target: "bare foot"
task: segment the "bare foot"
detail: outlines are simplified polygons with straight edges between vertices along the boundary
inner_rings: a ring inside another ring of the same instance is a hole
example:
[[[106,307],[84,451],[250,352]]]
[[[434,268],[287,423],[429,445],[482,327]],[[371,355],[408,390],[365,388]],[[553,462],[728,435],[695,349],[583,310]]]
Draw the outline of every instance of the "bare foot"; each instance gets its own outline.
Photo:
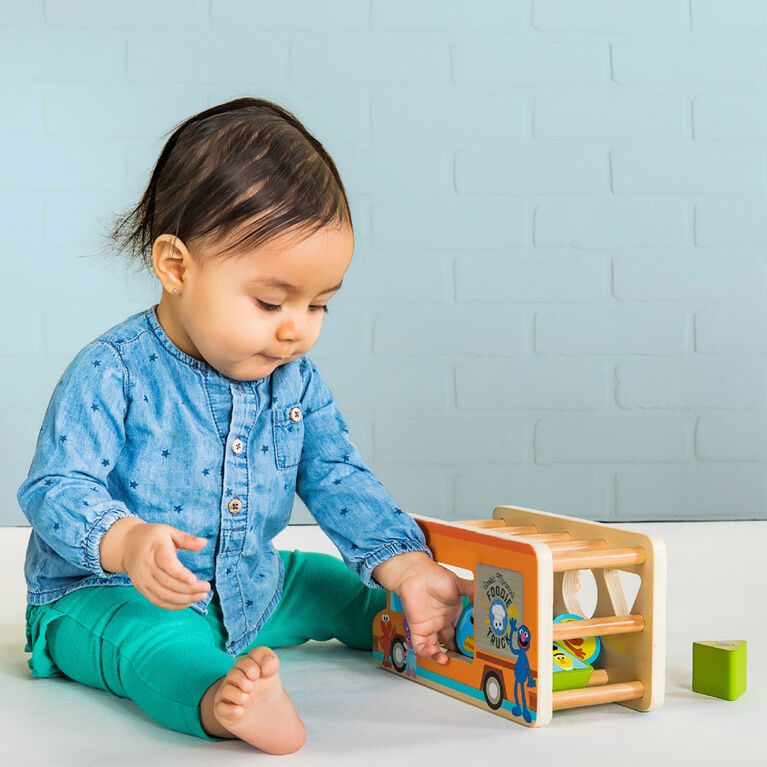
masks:
[[[260,647],[237,659],[230,671],[207,691],[201,703],[201,715],[204,728],[212,735],[218,737],[236,737],[268,753],[275,754],[286,754],[294,752],[301,748],[306,738],[305,726],[298,716],[290,699],[283,688],[278,674],[279,658],[270,648]],[[205,721],[205,711],[210,708],[217,723],[225,732],[221,733]],[[210,693],[213,697],[212,708],[208,699]]]

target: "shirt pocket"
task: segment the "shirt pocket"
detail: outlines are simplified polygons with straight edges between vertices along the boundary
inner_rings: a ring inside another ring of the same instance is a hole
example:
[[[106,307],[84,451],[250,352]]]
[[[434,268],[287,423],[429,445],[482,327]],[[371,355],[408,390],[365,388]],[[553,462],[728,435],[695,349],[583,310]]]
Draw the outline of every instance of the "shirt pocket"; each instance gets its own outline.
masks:
[[[280,469],[286,469],[299,465],[302,451],[304,434],[303,409],[298,403],[289,406],[272,408],[276,467]]]

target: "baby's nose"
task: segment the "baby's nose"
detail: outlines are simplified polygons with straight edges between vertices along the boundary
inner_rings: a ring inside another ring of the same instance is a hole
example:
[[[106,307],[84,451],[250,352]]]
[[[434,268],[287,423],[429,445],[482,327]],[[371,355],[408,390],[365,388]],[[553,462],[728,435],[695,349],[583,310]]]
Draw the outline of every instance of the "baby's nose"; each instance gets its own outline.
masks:
[[[279,328],[277,336],[280,341],[296,342],[302,339],[305,333],[305,324],[299,322],[294,319],[287,319]]]

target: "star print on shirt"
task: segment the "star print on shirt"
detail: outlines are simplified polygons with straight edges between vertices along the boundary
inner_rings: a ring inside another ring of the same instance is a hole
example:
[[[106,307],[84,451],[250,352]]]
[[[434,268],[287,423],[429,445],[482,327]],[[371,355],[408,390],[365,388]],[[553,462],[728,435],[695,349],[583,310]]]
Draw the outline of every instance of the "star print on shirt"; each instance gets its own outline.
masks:
[[[94,360],[92,364],[94,368],[97,367],[99,367],[101,363],[100,360]]]
[[[90,528],[106,507],[115,517],[119,501],[140,516],[144,508],[182,530],[196,531],[208,545],[195,554],[199,578],[226,573],[220,590],[227,619],[227,638],[243,637],[274,598],[280,559],[261,535],[233,567],[220,560],[218,548],[226,548],[224,524],[239,520],[225,509],[234,496],[244,500],[240,524],[246,524],[247,486],[236,476],[224,476],[239,459],[250,477],[250,490],[265,502],[258,510],[259,525],[281,524],[299,486],[306,503],[333,527],[344,555],[369,584],[371,579],[363,564],[381,539],[396,543],[400,535],[411,546],[421,546],[418,529],[393,511],[396,503],[366,469],[355,445],[342,436],[343,422],[335,419],[329,395],[310,362],[286,367],[262,386],[232,399],[226,385],[175,366],[179,360],[150,310],[132,325],[122,349],[111,332],[80,361],[74,376],[60,379],[64,390],[56,395],[57,408],[41,430],[41,443],[50,455],[36,464],[49,470],[28,482],[30,505],[42,507],[37,501],[44,493],[69,514],[51,514],[41,507],[38,527],[68,550],[82,550]],[[76,584],[46,566],[44,571],[52,580],[32,583],[32,592],[52,599]],[[363,499],[371,518],[357,544],[354,530],[359,520],[346,520],[353,508],[336,505],[342,499]],[[313,421],[312,397],[319,405],[316,431],[286,418],[294,404],[299,405],[309,426]],[[158,466],[151,455],[161,437],[183,442],[184,449],[158,448],[164,462]],[[163,398],[171,390],[190,406],[174,409],[171,424]],[[178,496],[199,499],[211,511],[171,501]],[[214,464],[197,468],[201,474],[194,480],[194,467],[198,460],[210,457]],[[235,458],[230,446],[236,434],[244,445]],[[82,561],[80,552],[62,562],[62,573],[71,574],[67,561]],[[70,492],[68,476],[82,480],[77,492]],[[124,424],[125,449],[112,449],[120,436]],[[101,447],[108,448],[115,459],[96,456]],[[132,473],[148,479],[154,471],[152,483],[129,479]],[[230,651],[243,651],[236,641],[227,641]],[[107,575],[108,583],[122,582],[126,577]],[[238,480],[239,489],[223,484],[228,479]],[[210,595],[194,608],[202,609]],[[57,493],[66,481],[67,492]],[[227,433],[222,424],[236,429]],[[72,425],[72,434],[61,429]]]

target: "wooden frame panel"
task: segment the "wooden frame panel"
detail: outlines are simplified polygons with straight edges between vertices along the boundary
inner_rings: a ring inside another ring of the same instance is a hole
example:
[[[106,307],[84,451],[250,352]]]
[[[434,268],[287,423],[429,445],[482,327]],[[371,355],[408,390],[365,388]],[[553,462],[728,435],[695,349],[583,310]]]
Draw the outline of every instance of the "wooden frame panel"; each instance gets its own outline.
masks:
[[[482,592],[477,575],[493,568],[519,575],[524,584],[523,613],[520,617],[530,628],[531,642],[528,655],[536,686],[527,690],[532,721],[512,713],[509,672],[500,667],[515,669],[515,664],[475,647],[475,659],[449,652],[448,664],[441,665],[424,658],[417,659],[418,672],[409,676],[418,682],[531,727],[547,725],[554,710],[614,701],[638,711],[649,711],[662,705],[665,685],[666,551],[662,539],[580,519],[514,506],[497,506],[491,519],[450,522],[414,515],[437,562],[473,572],[475,579],[475,607]],[[553,616],[566,612],[582,615],[575,586],[577,569],[592,569],[597,586],[597,603],[592,620],[584,621],[579,636],[600,635],[602,650],[587,688],[553,693],[552,643],[555,634],[573,636],[574,624],[553,624]],[[404,636],[404,616],[392,608],[396,595],[390,595],[386,610],[378,615],[374,624],[374,656],[381,666],[400,674],[404,671],[404,661],[398,669],[387,665],[383,639],[384,619]],[[492,706],[477,691],[491,667],[498,672],[505,702]],[[619,570],[638,574],[641,582],[630,614],[619,576]]]

